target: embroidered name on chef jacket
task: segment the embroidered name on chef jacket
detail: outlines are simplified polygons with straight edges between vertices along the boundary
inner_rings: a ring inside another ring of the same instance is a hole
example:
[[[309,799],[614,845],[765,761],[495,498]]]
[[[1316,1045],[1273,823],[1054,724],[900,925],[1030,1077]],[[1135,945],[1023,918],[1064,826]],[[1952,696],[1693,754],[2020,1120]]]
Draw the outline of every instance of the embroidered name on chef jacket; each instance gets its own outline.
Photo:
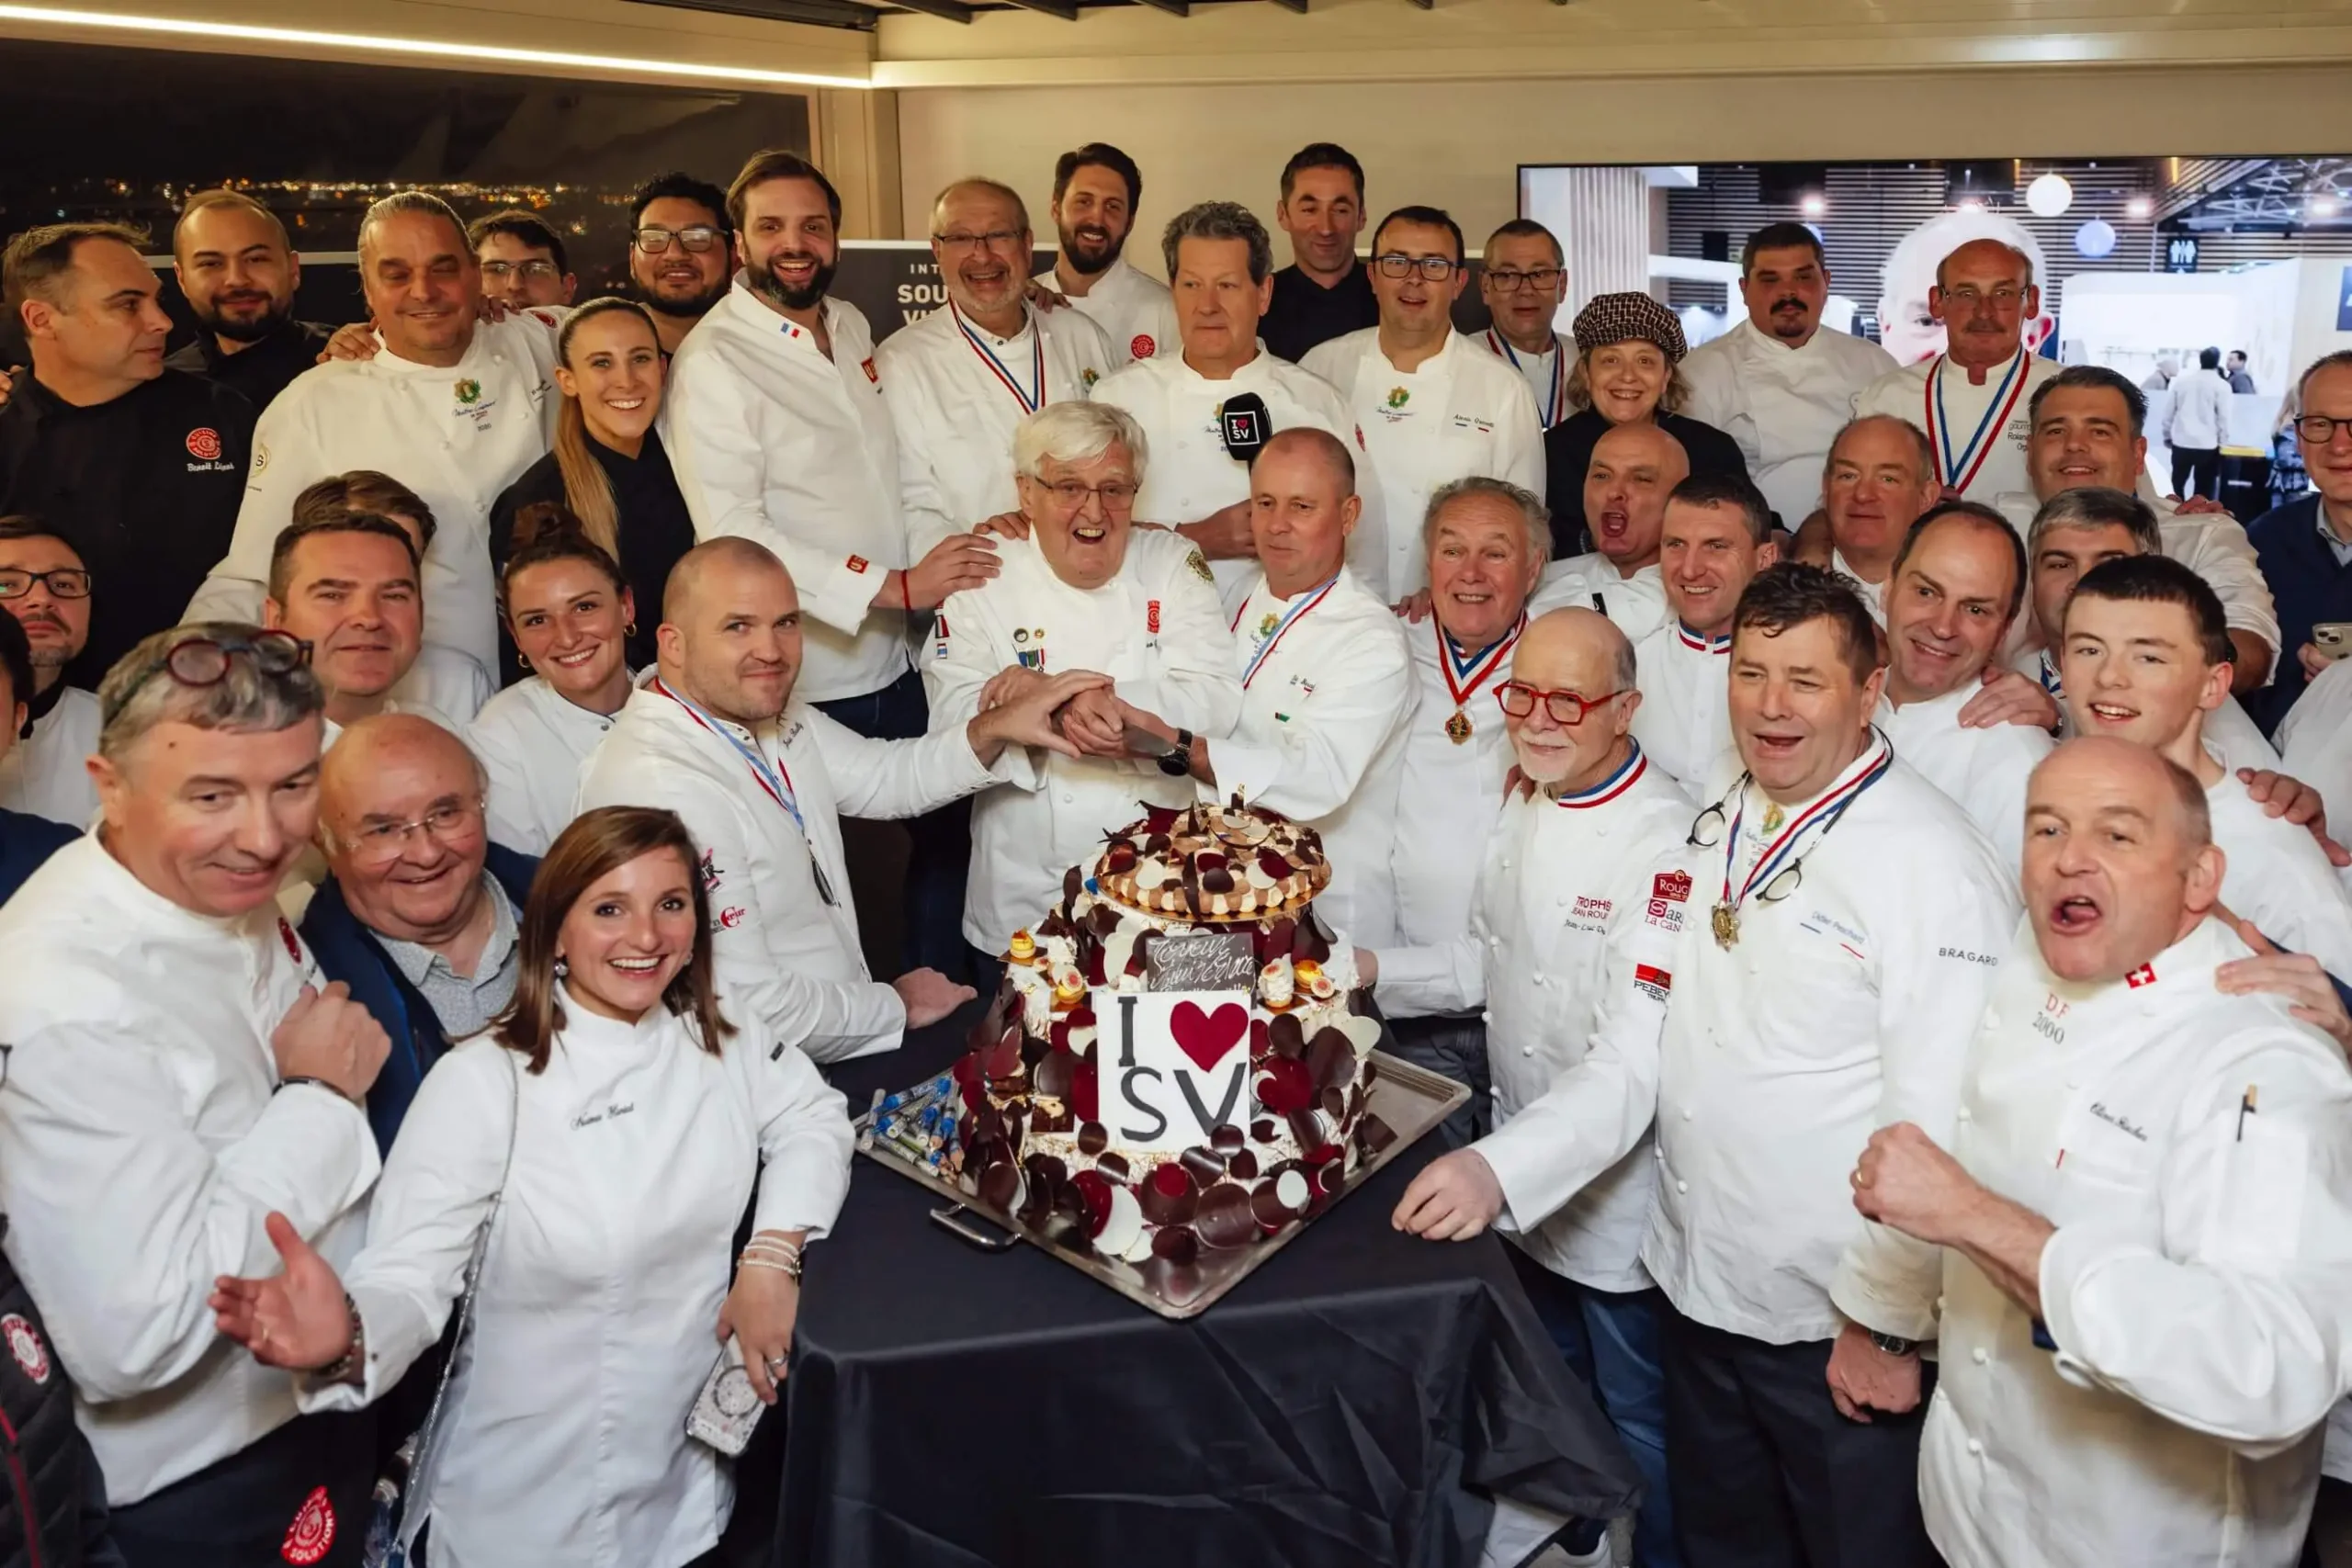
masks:
[[[1473,432],[1479,435],[1491,435],[1496,428],[1493,421],[1469,414],[1454,414],[1453,418],[1453,426],[1458,432]]]
[[[1868,940],[1864,933],[1824,910],[1815,909],[1800,922],[1800,930],[1833,942],[1840,949],[1857,960],[1865,963],[1870,961],[1867,947]]]
[[[185,465],[186,472],[234,472],[237,465],[223,459],[223,446],[217,430],[208,426],[189,430],[184,440],[185,449],[193,460]]]
[[[1613,906],[1611,899],[1580,895],[1575,897],[1566,923],[1569,929],[1593,933],[1605,932],[1606,922]]]

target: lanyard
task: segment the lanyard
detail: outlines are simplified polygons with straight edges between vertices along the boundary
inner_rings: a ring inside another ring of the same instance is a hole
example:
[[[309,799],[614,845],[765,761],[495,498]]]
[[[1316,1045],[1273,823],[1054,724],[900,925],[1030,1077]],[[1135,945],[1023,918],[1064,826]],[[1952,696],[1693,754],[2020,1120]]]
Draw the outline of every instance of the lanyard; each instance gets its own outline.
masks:
[[[1926,382],[1925,400],[1929,437],[1940,478],[1949,489],[1964,492],[1989,455],[1988,433],[2005,431],[2009,416],[2025,388],[2026,351],[2018,349],[1966,447],[1953,456],[1949,422],[1944,410],[1941,385],[1947,356],[1939,355],[1932,366]]]
[[[786,770],[774,764],[756,748],[746,744],[730,730],[699,706],[657,678],[652,688],[678,704],[698,726],[727,741],[747,764],[763,791],[790,816],[806,841],[808,829]]]
[[[1457,651],[1457,646],[1431,615],[1431,622],[1441,651],[1441,671],[1456,710],[1464,709],[1484,682],[1501,668],[1529,621],[1525,612],[1503,637],[1488,649],[1465,655]]]
[[[2038,674],[2041,686],[2053,698],[2063,703],[2064,694],[2060,669],[2048,649],[2040,652]]]
[[[1303,595],[1285,611],[1276,625],[1263,637],[1248,660],[1242,677],[1242,688],[1247,690],[1262,665],[1290,628],[1325,599],[1340,579],[1336,574],[1316,589]],[[1238,630],[1242,615],[1247,614],[1248,605],[1246,601],[1242,610],[1237,613],[1231,629]]]
[[[1867,753],[1856,771],[1795,818],[1770,844],[1741,885],[1736,899],[1732,895],[1731,879],[1746,811],[1747,776],[1743,776],[1738,787],[1741,804],[1727,834],[1723,904],[1736,910],[1757,886],[1770,883],[1787,861],[1798,856],[1797,840],[1817,828],[1815,837],[1825,837],[1852,803],[1887,773],[1894,759],[1891,746],[1874,733],[1872,753]]]
[[[1046,362],[1042,331],[1034,321],[1029,324],[1033,338],[1034,361],[1032,390],[1024,390],[1000,357],[961,315],[952,299],[948,306],[956,324],[969,346],[980,356],[996,378],[1014,397],[1024,414],[1036,412],[1044,403],[1046,389]]]
[[[1547,430],[1553,426],[1565,397],[1567,356],[1559,351],[1555,338],[1552,383],[1541,411],[1542,427]],[[1485,334],[1490,349],[1505,359],[1524,377],[1525,367],[1509,342],[1490,327]]]
[[[1598,807],[1614,800],[1630,789],[1645,773],[1647,765],[1646,756],[1637,741],[1631,741],[1628,759],[1606,780],[1590,789],[1576,795],[1562,795],[1555,803],[1561,807],[1579,809]]]

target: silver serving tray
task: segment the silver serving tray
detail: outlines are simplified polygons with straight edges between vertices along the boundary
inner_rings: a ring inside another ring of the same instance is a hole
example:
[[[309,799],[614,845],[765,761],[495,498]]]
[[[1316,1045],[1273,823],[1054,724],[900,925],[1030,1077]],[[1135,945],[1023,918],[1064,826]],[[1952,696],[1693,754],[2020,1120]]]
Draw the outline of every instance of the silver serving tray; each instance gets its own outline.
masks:
[[[1007,1212],[992,1208],[944,1178],[919,1169],[907,1159],[876,1145],[861,1153],[948,1201],[931,1218],[966,1240],[992,1251],[1008,1250],[1014,1242],[970,1227],[964,1216],[971,1213],[1078,1269],[1150,1311],[1171,1320],[1188,1319],[1206,1310],[1303,1230],[1316,1215],[1292,1221],[1280,1231],[1248,1247],[1235,1249],[1202,1248],[1195,1262],[1177,1268],[1158,1260],[1141,1266],[1056,1244]],[[1366,1111],[1378,1114],[1396,1136],[1380,1154],[1361,1159],[1331,1202],[1341,1201],[1469,1098],[1467,1087],[1375,1049],[1376,1075],[1367,1096]],[[859,1116],[853,1124],[863,1133],[871,1116]]]

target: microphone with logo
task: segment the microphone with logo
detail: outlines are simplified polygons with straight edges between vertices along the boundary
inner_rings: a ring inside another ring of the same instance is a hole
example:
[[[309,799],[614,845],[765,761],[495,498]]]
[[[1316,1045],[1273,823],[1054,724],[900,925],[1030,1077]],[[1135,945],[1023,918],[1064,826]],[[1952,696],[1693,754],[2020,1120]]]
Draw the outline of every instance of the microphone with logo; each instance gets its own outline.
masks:
[[[1227,400],[1222,406],[1219,422],[1222,443],[1230,457],[1247,468],[1263,448],[1272,432],[1267,404],[1259,394],[1246,392]]]

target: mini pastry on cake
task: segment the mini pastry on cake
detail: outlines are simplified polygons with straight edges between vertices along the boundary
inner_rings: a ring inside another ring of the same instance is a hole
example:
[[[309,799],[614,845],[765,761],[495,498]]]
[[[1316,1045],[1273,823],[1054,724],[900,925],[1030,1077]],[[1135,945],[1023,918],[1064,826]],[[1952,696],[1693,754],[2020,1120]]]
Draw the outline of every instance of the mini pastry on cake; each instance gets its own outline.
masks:
[[[1302,908],[1329,884],[1330,871],[1316,830],[1270,813],[1241,807],[1195,805],[1185,808],[1150,807],[1146,819],[1114,836],[1095,867],[1095,882],[1105,897],[1137,909],[1206,923],[1250,921]]]

